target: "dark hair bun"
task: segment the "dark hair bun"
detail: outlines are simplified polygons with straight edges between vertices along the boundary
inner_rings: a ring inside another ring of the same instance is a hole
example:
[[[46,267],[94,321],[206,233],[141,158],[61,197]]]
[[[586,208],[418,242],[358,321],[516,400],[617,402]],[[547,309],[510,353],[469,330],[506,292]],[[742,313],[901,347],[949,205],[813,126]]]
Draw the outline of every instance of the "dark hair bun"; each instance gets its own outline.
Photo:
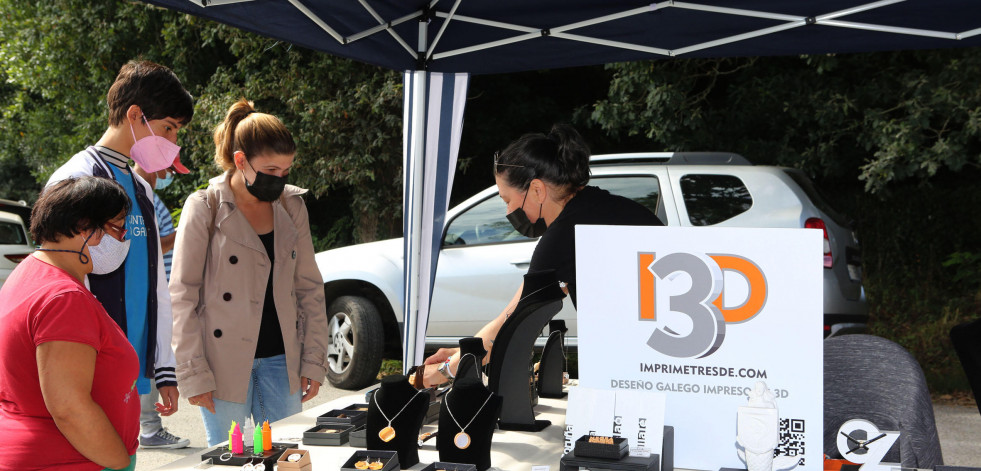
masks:
[[[533,178],[537,178],[570,191],[575,191],[588,183],[590,176],[589,164],[590,152],[587,145],[579,133],[571,126],[563,124],[556,124],[547,136],[540,133],[524,135],[510,144],[500,153],[495,162],[495,173],[502,176],[510,186],[521,189],[527,188]]]

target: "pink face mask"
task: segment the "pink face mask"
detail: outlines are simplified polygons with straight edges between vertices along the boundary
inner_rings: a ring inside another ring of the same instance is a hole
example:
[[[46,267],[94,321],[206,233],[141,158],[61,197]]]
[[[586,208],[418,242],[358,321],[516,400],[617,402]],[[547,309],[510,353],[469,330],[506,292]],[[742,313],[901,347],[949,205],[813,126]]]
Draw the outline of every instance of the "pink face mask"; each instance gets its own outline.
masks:
[[[135,142],[130,151],[131,158],[144,170],[151,173],[159,171],[170,167],[178,156],[179,150],[182,148],[163,137],[157,136],[153,133],[144,115],[143,119],[150,131],[150,135],[137,141],[131,124],[130,128]]]

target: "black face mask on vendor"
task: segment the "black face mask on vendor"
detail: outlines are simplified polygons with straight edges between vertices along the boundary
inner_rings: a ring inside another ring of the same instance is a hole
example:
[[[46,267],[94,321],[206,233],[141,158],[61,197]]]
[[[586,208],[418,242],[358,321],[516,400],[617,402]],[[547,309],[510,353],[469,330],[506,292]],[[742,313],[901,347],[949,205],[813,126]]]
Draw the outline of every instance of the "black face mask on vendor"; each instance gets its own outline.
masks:
[[[524,211],[523,207],[527,198],[528,193],[527,191],[520,207],[505,216],[507,219],[518,232],[527,237],[532,238],[537,238],[544,234],[547,228],[545,221],[541,216],[541,208],[539,213],[539,217],[535,223],[531,222]]]

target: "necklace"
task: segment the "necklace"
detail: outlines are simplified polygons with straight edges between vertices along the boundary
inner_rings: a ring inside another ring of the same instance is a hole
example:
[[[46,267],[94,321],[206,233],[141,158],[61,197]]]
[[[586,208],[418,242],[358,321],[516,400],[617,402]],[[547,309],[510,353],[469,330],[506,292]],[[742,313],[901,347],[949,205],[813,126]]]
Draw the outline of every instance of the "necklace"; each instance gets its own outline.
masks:
[[[455,435],[453,441],[455,446],[460,449],[467,449],[471,443],[471,437],[464,431],[469,427],[489,401],[493,397],[493,393],[490,393],[484,402],[471,419],[466,426],[461,426],[459,422],[456,419],[448,402],[446,408],[457,427],[461,428],[460,432]],[[445,401],[448,401],[449,395],[448,393]]]
[[[371,395],[376,407],[383,417],[387,422],[387,426],[379,431],[378,435],[381,440],[385,442],[389,442],[395,438],[396,434],[395,430],[392,426],[392,422],[399,416],[422,390],[418,390],[406,403],[399,412],[389,419],[378,403],[377,398],[378,391]]]

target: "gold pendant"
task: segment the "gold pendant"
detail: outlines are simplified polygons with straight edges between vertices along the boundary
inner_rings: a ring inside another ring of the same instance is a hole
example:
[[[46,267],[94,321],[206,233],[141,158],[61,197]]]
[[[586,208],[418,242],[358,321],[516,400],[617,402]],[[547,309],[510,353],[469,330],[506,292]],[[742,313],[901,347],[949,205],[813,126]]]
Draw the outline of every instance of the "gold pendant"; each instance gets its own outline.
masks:
[[[356,469],[368,469],[369,464],[365,461],[359,461],[354,464],[354,465]]]
[[[384,467],[384,463],[382,463],[379,458],[379,461],[371,462],[368,467],[372,470],[380,470]]]
[[[471,439],[469,435],[462,431],[455,435],[453,441],[455,446],[460,449],[464,449],[468,448],[471,442]]]
[[[396,434],[395,430],[392,426],[388,426],[379,431],[378,435],[381,440],[385,442],[389,442],[395,438]]]

